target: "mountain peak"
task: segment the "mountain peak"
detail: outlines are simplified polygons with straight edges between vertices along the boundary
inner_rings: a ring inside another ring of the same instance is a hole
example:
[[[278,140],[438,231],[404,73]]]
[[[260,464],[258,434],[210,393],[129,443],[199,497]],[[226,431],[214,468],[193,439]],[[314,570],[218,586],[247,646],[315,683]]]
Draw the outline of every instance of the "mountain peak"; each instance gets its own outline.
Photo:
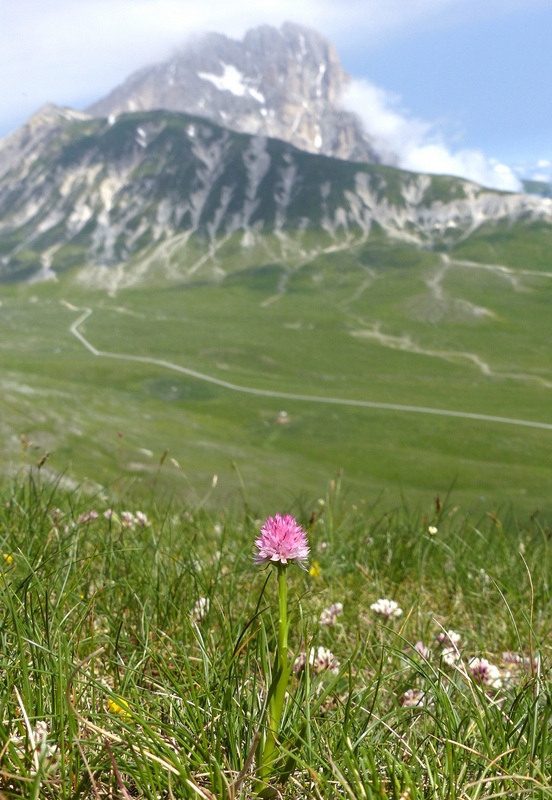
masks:
[[[89,120],[93,118],[88,114],[65,107],[58,106],[52,103],[47,103],[40,108],[27,120],[25,124],[0,140],[0,179],[13,169],[15,162],[22,157],[29,157],[30,161],[37,157],[39,143],[46,139],[55,135],[60,126],[70,123]]]
[[[129,112],[160,109],[183,112],[204,117],[231,130],[284,140],[305,151],[356,161],[379,162],[379,157],[357,117],[340,107],[340,99],[351,78],[341,66],[336,50],[330,41],[313,30],[288,22],[277,28],[265,24],[248,31],[240,42],[218,33],[206,34],[192,41],[167,61],[139,70],[103,99],[92,105],[87,111],[96,116],[106,116]]]
[[[66,107],[59,106],[53,103],[47,103],[42,106],[28,119],[26,124],[33,129],[43,125],[56,125],[66,121],[83,121],[91,118],[91,115],[84,112],[79,111]]]

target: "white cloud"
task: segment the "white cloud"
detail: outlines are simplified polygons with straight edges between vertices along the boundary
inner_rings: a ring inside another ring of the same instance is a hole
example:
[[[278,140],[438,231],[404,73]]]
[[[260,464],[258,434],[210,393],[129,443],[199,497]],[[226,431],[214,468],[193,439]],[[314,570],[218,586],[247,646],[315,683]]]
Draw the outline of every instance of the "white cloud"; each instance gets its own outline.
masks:
[[[353,80],[343,99],[344,106],[358,114],[364,124],[366,130],[373,138],[376,148],[382,155],[384,161],[393,162],[407,170],[461,176],[486,186],[509,191],[519,190],[521,185],[513,171],[507,166],[487,156],[477,149],[453,149],[448,145],[444,134],[435,124],[417,119],[400,107],[398,97],[366,80]]]

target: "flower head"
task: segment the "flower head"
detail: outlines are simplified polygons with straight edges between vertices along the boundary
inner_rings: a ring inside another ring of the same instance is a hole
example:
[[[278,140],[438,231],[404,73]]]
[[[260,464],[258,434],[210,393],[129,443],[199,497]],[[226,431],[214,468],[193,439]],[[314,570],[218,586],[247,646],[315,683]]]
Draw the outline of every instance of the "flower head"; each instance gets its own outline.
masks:
[[[136,519],[133,513],[129,511],[122,511],[120,516],[121,518],[121,523],[123,528],[127,528],[133,530],[136,523]]]
[[[323,610],[319,619],[319,624],[323,626],[334,626],[337,620],[337,616],[341,615],[343,612],[343,603],[333,603],[330,607]]]
[[[460,644],[461,639],[461,635],[452,630],[442,630],[437,637],[437,642],[445,647],[455,647]]]
[[[135,516],[135,520],[136,524],[140,527],[146,527],[149,523],[148,519],[145,513],[139,510],[137,510]]]
[[[423,658],[426,660],[428,660],[430,656],[430,649],[424,645],[422,641],[418,641],[414,646],[415,651]]]
[[[314,578],[316,578],[320,577],[321,571],[320,565],[318,561],[313,561],[311,567],[309,571],[309,575]]]
[[[325,647],[320,646],[310,650],[308,662],[315,674],[319,674],[326,671],[336,674],[339,672],[340,663],[333,653]],[[295,660],[293,667],[294,673],[299,674],[305,669],[307,661],[306,653],[302,652]]]
[[[484,658],[479,658],[475,657],[470,660],[468,667],[470,673],[475,681],[483,685],[497,689],[502,686],[502,679],[500,671],[497,667]]]
[[[300,566],[304,568],[303,562],[307,559],[310,551],[305,533],[293,516],[276,514],[275,517],[268,517],[261,529],[260,536],[254,541],[258,550],[253,557],[256,564],[268,562],[279,562],[285,566],[290,561],[295,560]]]
[[[199,623],[205,620],[208,614],[210,607],[210,602],[209,598],[205,597],[200,597],[196,602],[192,610],[192,618],[194,622]]]
[[[457,665],[461,660],[461,656],[456,646],[447,646],[442,649],[441,656],[443,662],[448,666],[452,667]]]
[[[370,609],[378,616],[389,619],[393,618],[397,618],[402,615],[403,611],[398,605],[396,601],[380,598],[375,603],[371,604]]]
[[[80,514],[77,520],[78,524],[87,524],[97,519],[99,515],[97,511],[92,509],[87,512]]]
[[[117,714],[126,719],[130,719],[131,715],[129,711],[129,706],[127,702],[122,697],[118,697],[116,701],[111,698],[108,698],[107,703],[107,708],[109,712],[113,714]]]
[[[405,691],[399,698],[399,705],[408,708],[424,706],[427,702],[426,693],[420,689],[412,688]]]

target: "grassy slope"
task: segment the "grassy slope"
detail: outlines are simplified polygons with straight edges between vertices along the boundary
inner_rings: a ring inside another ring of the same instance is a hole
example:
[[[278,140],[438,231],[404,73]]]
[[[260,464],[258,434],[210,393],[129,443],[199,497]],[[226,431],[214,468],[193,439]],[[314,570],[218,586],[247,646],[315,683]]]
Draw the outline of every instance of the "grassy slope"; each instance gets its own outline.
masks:
[[[57,800],[94,800],[115,796],[252,800],[253,776],[250,766],[233,795],[228,786],[243,768],[262,718],[276,636],[276,585],[271,569],[254,568],[251,551],[260,526],[253,513],[211,514],[193,504],[167,503],[141,495],[140,507],[150,519],[146,527],[121,525],[123,509],[136,511],[137,506],[117,503],[110,522],[102,513],[109,505],[103,497],[57,490],[35,471],[31,480],[1,485],[0,502],[1,683],[0,784],[3,797]],[[551,798],[550,679],[550,532],[537,522],[518,527],[513,519],[468,516],[452,502],[439,509],[429,502],[420,514],[377,506],[356,508],[345,502],[336,485],[324,503],[305,504],[299,515],[308,532],[314,574],[289,568],[290,659],[306,648],[328,647],[339,664],[338,675],[325,671],[292,678],[281,740],[293,756],[293,775],[281,794],[285,799],[450,800],[519,796],[544,800]],[[482,656],[500,669],[500,685],[482,685],[470,677],[470,660]],[[370,607],[380,596],[395,600],[404,611],[398,619],[377,619]],[[451,628],[459,634],[457,666],[448,665],[438,636]],[[322,610],[339,601],[344,607],[333,628],[318,624]],[[201,597],[211,601],[207,615],[194,621],[194,606]],[[505,663],[503,651],[512,651],[528,665]],[[414,648],[417,641],[427,647],[427,660]]]
[[[155,367],[93,358],[67,330],[79,314],[60,305],[60,299],[95,309],[81,329],[99,349],[164,359],[237,384],[270,390],[416,405],[551,422],[550,390],[536,380],[552,380],[547,348],[552,281],[548,276],[518,275],[518,285],[500,273],[459,266],[448,267],[442,278],[440,300],[427,287],[443,265],[439,254],[390,243],[376,234],[360,249],[322,255],[288,273],[283,295],[276,294],[286,266],[259,260],[258,266],[240,271],[240,253],[230,241],[225,265],[233,274],[218,287],[199,281],[166,288],[128,289],[113,297],[81,290],[69,275],[58,283],[1,288],[0,337],[6,387],[2,399],[3,450],[16,459],[19,433],[25,432],[39,449],[51,451],[50,466],[102,483],[131,479],[152,486],[160,457],[167,447],[181,469],[166,459],[160,478],[168,488],[182,488],[182,470],[200,492],[208,487],[215,472],[221,478],[214,499],[224,504],[237,494],[239,480],[231,465],[237,463],[249,492],[272,503],[292,494],[317,496],[330,475],[343,468],[354,497],[386,492],[395,501],[400,490],[411,498],[446,492],[453,483],[459,498],[475,504],[513,500],[520,510],[550,509],[549,432],[492,423],[251,397]],[[512,232],[488,236],[478,251],[472,243],[460,244],[450,257],[501,263],[499,257],[512,268],[546,270],[544,231],[518,232],[517,248],[508,247]],[[487,376],[470,360],[450,354],[473,353],[492,367],[493,376]],[[405,335],[424,351],[441,353],[440,357],[396,349]],[[361,336],[378,323],[392,347]],[[487,315],[473,315],[466,302],[489,310]],[[285,409],[290,424],[278,424],[278,413]]]

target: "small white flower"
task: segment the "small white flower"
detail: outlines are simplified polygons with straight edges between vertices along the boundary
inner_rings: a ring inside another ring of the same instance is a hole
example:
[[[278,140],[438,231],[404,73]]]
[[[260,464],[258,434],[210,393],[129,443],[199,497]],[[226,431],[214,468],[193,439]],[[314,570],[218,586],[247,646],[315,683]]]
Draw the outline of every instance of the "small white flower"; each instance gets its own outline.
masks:
[[[426,705],[426,693],[419,689],[410,689],[405,691],[399,699],[399,703],[401,706],[409,708],[414,707],[418,707]]]
[[[435,526],[432,525],[428,527],[428,533],[433,536],[437,534],[438,532],[438,528]]]
[[[461,660],[460,654],[457,648],[453,646],[444,647],[441,655],[443,662],[449,666],[455,666]]]
[[[203,621],[206,617],[209,611],[210,607],[210,602],[209,598],[205,597],[200,597],[196,602],[193,608],[192,613],[192,618],[194,622],[199,623]]]
[[[293,669],[294,673],[298,674],[303,671],[306,665],[306,654],[302,651],[296,658],[293,665]]]
[[[320,625],[330,627],[336,625],[337,617],[343,613],[343,603],[333,603],[330,607],[323,610],[320,617],[319,622]]]
[[[388,619],[393,618],[397,618],[401,616],[403,612],[396,602],[397,601],[380,598],[370,606],[371,610],[377,615]]]
[[[80,514],[77,520],[78,524],[87,524],[97,519],[99,516],[98,512],[93,509],[85,513]]]
[[[139,510],[137,510],[135,516],[135,523],[139,525],[141,527],[146,527],[149,523],[148,519],[145,513]]]
[[[430,655],[430,649],[426,646],[419,640],[414,646],[414,648],[418,653],[420,655],[426,660],[428,660]]]
[[[502,678],[499,668],[490,663],[487,659],[475,657],[469,660],[468,670],[475,681],[483,685],[498,689],[502,687]]]
[[[322,647],[318,647],[316,652],[312,651],[310,652],[309,661],[315,673],[319,673],[325,671],[330,671],[336,675],[338,673],[340,664],[338,660],[329,649]]]
[[[311,650],[309,654],[309,664],[314,673],[318,674],[327,671],[337,674],[339,670],[340,664],[338,660],[335,656],[329,649],[320,646]],[[302,672],[306,665],[307,660],[305,653],[301,653],[295,660],[293,669],[296,674]]]
[[[459,644],[461,640],[461,635],[452,630],[446,631],[441,631],[437,637],[437,642],[442,645],[448,647],[452,646],[455,647]]]
[[[488,584],[492,581],[491,577],[487,574],[484,568],[480,568],[477,574],[476,578],[480,583],[484,584]]]
[[[136,519],[133,513],[129,511],[121,511],[121,523],[123,528],[127,528],[133,530],[136,523]]]
[[[36,775],[36,766],[41,763],[42,770],[48,775],[55,773],[59,765],[59,750],[58,745],[50,744],[48,739],[50,732],[47,723],[38,719],[28,738],[21,736],[14,736],[10,739],[19,755],[23,757],[27,751],[28,744],[30,744],[35,748],[32,752],[34,762],[30,772],[31,775]]]

